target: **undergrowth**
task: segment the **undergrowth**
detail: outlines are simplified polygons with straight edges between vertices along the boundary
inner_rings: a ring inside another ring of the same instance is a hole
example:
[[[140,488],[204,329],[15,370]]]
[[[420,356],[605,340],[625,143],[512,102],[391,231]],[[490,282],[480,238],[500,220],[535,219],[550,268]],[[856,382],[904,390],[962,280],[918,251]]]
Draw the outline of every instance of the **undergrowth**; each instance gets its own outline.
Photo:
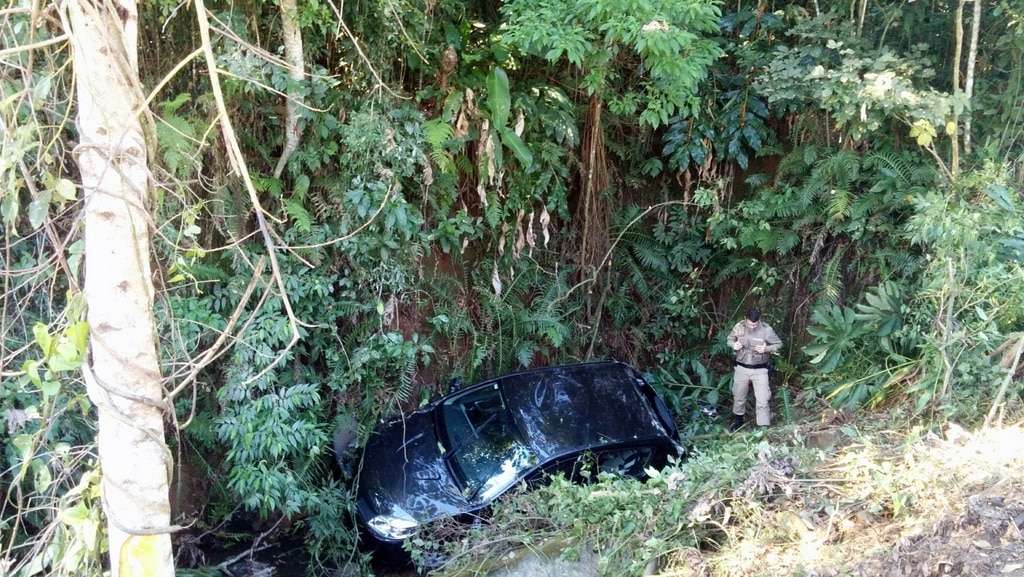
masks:
[[[439,573],[447,576],[487,574],[501,568],[514,568],[529,556],[580,564],[604,576],[655,574],[680,576],[789,575],[867,575],[886,562],[890,549],[903,537],[920,534],[964,511],[964,501],[973,495],[1002,491],[1006,498],[1024,498],[1019,482],[1024,478],[1023,457],[1014,448],[1024,442],[1024,431],[1018,426],[983,428],[972,434],[957,425],[938,426],[914,425],[905,411],[867,414],[854,420],[849,413],[825,410],[823,418],[743,434],[713,433],[705,436],[686,459],[650,473],[647,481],[602,475],[592,484],[578,486],[557,475],[547,486],[528,492],[521,490],[497,502],[489,519],[467,526],[444,521],[409,542],[415,560],[441,552],[448,561]],[[1019,401],[1011,411],[1019,419]]]

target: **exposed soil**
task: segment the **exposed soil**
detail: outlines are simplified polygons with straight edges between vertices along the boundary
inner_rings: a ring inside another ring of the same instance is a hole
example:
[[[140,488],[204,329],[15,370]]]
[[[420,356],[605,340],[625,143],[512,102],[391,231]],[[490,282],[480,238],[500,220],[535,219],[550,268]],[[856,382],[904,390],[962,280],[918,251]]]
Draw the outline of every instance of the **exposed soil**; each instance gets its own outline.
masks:
[[[1021,532],[1024,527],[1024,504],[1020,500],[1008,501],[1003,495],[973,495],[967,499],[962,514],[942,517],[929,532],[902,538],[889,554],[877,556],[857,564],[852,573],[859,576],[912,577],[968,576],[991,576],[1024,577],[1024,543]],[[1020,494],[1018,486],[1013,492]]]
[[[847,427],[800,426],[786,442],[803,447],[819,458],[797,464],[790,459],[766,458],[752,469],[734,493],[732,508],[745,516],[730,523],[728,543],[716,551],[682,550],[670,556],[662,566],[661,575],[677,577],[743,576],[856,577],[1024,577],[1024,431],[1019,427],[996,428],[970,433],[953,424],[940,437],[932,433],[904,436],[888,430],[866,435]]]

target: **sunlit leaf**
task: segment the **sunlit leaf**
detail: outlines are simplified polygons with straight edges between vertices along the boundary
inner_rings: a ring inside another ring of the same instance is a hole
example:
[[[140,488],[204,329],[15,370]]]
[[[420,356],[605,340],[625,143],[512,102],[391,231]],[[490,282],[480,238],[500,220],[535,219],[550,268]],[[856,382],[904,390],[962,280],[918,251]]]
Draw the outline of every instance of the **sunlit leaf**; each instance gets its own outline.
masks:
[[[504,70],[496,66],[492,71],[487,80],[488,97],[487,100],[490,111],[491,121],[494,127],[502,128],[507,125],[510,114],[511,103],[508,78]]]

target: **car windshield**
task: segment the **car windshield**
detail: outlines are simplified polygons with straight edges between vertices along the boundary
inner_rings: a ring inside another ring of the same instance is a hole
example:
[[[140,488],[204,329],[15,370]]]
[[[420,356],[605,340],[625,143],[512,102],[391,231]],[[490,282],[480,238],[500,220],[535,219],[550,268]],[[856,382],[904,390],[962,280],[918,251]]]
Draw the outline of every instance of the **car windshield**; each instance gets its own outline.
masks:
[[[468,499],[489,500],[500,494],[517,480],[522,473],[536,465],[537,458],[533,451],[523,443],[511,414],[507,408],[498,385],[492,384],[448,400],[443,403],[443,422],[447,439],[451,446],[449,458],[466,486]]]

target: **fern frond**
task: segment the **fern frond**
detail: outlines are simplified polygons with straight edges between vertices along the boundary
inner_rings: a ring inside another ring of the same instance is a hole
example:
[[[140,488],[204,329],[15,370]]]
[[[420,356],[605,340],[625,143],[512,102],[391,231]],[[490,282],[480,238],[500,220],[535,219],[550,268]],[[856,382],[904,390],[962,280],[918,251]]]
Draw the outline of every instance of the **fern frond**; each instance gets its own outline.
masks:
[[[841,294],[842,275],[841,274],[841,265],[846,249],[845,245],[837,249],[823,270],[820,283],[820,301],[832,306],[838,306]]]
[[[903,184],[908,185],[912,183],[913,175],[911,167],[902,159],[897,154],[890,152],[882,152],[869,155],[866,159],[884,173],[897,179]]]
[[[776,181],[784,181],[790,177],[799,177],[806,173],[808,166],[805,160],[805,147],[797,147],[781,158],[776,169],[775,175]]]
[[[452,126],[448,123],[440,119],[433,119],[423,123],[422,127],[424,139],[433,149],[441,148],[455,135]]]
[[[829,218],[834,221],[841,221],[845,219],[849,216],[851,206],[853,198],[853,194],[849,191],[845,189],[835,189],[830,192],[827,207]]]

